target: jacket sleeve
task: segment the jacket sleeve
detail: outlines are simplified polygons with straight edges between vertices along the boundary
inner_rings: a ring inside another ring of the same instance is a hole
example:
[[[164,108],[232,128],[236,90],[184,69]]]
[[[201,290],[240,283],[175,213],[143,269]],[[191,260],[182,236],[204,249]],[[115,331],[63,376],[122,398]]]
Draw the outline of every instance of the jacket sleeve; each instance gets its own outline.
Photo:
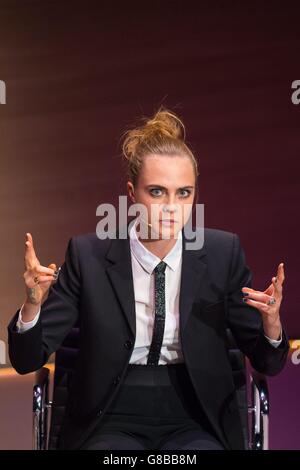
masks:
[[[287,358],[289,347],[288,338],[284,327],[282,333],[282,341],[276,349],[265,336],[263,327],[262,316],[258,309],[248,304],[243,301],[242,287],[252,287],[252,277],[251,272],[246,263],[245,254],[237,234],[233,234],[233,239],[231,263],[226,297],[227,303],[227,316],[228,324],[236,341],[238,348],[248,357],[253,368],[259,372],[269,375],[277,375],[283,368]]]
[[[50,288],[48,296],[42,305],[39,318],[35,326],[24,332],[19,333],[17,329],[17,322],[20,310],[19,308],[8,325],[8,347],[9,357],[12,365],[18,373],[25,374],[36,370],[43,366],[47,361],[50,355],[57,350],[78,319],[79,314],[80,292],[80,288],[81,284],[79,262],[76,244],[76,238],[72,237],[69,241],[65,255],[65,260],[61,268],[57,281]]]

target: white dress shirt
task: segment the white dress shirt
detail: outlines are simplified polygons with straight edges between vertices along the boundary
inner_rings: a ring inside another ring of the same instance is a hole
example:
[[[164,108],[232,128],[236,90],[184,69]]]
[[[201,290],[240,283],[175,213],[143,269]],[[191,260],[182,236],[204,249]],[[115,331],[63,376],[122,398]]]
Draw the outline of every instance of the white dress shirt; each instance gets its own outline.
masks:
[[[139,240],[136,231],[137,220],[130,230],[130,245],[134,290],[136,317],[136,337],[133,352],[130,360],[130,364],[147,364],[147,360],[151,343],[154,324],[155,313],[154,290],[154,269],[161,259],[148,250]],[[165,326],[160,358],[158,364],[177,363],[184,362],[181,347],[179,321],[179,300],[181,276],[182,256],[182,231],[180,231],[175,244],[163,259],[167,265],[165,271],[165,293],[166,307]],[[35,325],[38,320],[40,313],[40,309],[33,321],[27,322],[22,321],[22,305],[17,323],[17,328],[20,333],[24,332]],[[265,335],[268,340],[274,347],[278,347],[282,340],[282,334],[279,340],[274,340]]]
[[[135,229],[137,222],[130,229],[130,244],[133,276],[134,290],[136,314],[136,338],[133,352],[129,363],[142,364],[147,364],[148,356],[151,344],[154,325],[155,313],[154,269],[161,260],[161,259],[148,250],[139,240]],[[166,264],[165,275],[165,326],[160,357],[158,364],[163,365],[169,363],[175,363],[184,362],[179,335],[179,299],[181,275],[182,253],[182,232],[180,231],[175,244],[163,259]]]

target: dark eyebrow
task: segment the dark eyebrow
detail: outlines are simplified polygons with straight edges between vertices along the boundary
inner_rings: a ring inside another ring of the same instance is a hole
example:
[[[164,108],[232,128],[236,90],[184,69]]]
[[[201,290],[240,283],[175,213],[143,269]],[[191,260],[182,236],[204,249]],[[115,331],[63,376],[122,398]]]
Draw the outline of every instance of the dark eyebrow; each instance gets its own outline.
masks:
[[[151,185],[147,185],[146,188],[154,187],[157,188],[164,189],[168,189],[164,187],[163,186],[154,184],[149,184]],[[186,186],[178,188],[179,189],[194,189],[194,186]]]

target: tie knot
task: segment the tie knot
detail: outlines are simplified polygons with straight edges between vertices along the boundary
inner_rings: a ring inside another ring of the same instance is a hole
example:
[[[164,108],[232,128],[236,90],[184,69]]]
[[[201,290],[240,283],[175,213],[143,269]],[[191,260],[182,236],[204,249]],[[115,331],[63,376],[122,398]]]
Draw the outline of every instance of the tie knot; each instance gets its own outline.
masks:
[[[160,273],[164,273],[165,270],[167,265],[166,264],[164,261],[162,261],[155,267],[154,271]]]

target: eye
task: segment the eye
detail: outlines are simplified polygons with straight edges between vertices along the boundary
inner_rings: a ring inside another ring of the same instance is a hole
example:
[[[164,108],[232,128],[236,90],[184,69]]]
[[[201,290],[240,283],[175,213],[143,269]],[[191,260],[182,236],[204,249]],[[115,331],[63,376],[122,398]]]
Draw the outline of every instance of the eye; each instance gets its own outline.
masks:
[[[154,191],[158,191],[158,192],[162,190],[158,188],[154,188],[150,190],[151,195],[155,197],[157,197],[161,195],[162,194],[153,193]]]
[[[158,188],[152,188],[150,191],[150,193],[152,196],[157,197],[161,196],[162,192],[162,189]],[[186,189],[182,189],[181,191],[180,189],[180,197],[185,198],[189,197],[191,193],[191,190]]]
[[[183,191],[184,192],[187,193],[181,197],[183,197],[185,198],[189,197],[190,193],[191,195],[191,191],[186,189],[182,189],[184,190],[181,190],[181,195]]]

